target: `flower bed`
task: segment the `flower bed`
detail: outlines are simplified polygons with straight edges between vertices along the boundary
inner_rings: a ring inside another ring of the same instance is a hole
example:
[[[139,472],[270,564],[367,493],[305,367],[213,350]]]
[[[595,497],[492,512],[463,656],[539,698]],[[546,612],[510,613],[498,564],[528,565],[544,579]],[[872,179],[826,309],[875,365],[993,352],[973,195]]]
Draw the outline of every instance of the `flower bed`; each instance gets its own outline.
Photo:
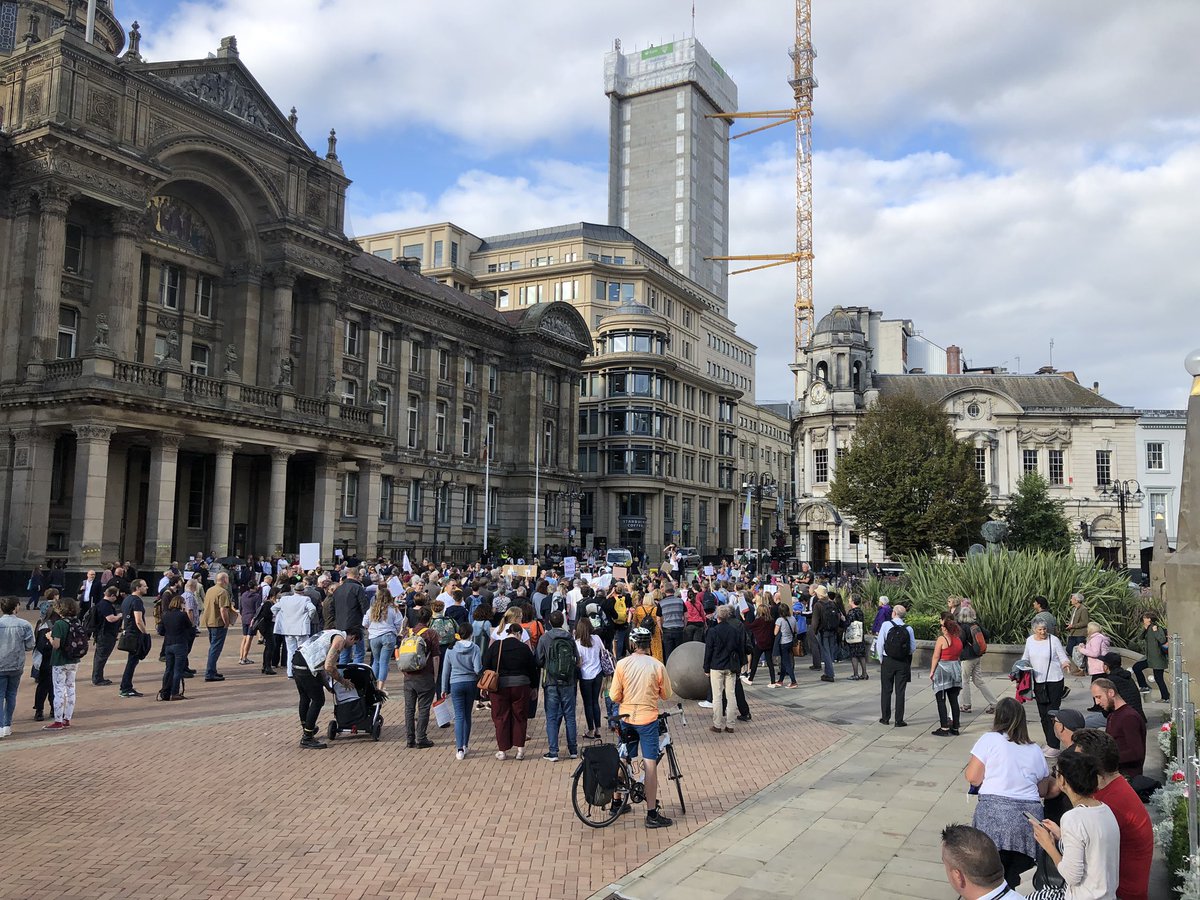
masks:
[[[1187,799],[1190,791],[1200,789],[1200,777],[1195,785],[1189,787],[1183,764],[1173,756],[1175,748],[1173,724],[1167,723],[1158,732],[1159,745],[1168,761],[1165,771],[1165,784],[1152,796],[1151,805],[1157,812],[1160,820],[1154,829],[1155,842],[1162,852],[1166,861],[1172,889],[1177,896],[1191,900],[1200,897],[1200,855],[1189,855],[1187,813]],[[1200,736],[1200,719],[1194,725]]]

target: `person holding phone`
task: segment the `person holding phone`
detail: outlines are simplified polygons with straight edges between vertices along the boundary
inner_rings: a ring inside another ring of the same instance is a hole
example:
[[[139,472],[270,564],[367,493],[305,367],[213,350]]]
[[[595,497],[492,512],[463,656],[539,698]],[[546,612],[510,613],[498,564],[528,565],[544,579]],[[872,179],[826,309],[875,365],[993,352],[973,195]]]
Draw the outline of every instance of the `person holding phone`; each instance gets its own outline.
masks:
[[[1059,786],[1072,802],[1072,808],[1063,814],[1060,826],[1047,819],[1039,821],[1029,815],[1032,836],[1054,864],[1066,883],[1065,900],[1108,900],[1118,895],[1120,831],[1113,811],[1104,803],[1094,797],[1099,785],[1099,768],[1095,758],[1083,753],[1064,753],[1058,758],[1056,779]]]

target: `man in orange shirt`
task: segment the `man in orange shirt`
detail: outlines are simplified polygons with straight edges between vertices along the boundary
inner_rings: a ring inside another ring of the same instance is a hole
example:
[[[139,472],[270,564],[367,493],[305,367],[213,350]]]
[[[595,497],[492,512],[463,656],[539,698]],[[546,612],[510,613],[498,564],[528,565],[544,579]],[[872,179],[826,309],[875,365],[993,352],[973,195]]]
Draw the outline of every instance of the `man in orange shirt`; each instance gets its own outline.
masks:
[[[647,807],[646,826],[650,828],[666,827],[672,824],[672,820],[663,815],[657,804],[657,763],[659,756],[659,700],[666,700],[671,694],[670,682],[665,666],[650,654],[652,634],[645,628],[634,628],[629,638],[631,654],[621,659],[616,665],[609,696],[619,704],[619,713],[629,717],[622,721],[637,734],[645,770],[645,792]]]

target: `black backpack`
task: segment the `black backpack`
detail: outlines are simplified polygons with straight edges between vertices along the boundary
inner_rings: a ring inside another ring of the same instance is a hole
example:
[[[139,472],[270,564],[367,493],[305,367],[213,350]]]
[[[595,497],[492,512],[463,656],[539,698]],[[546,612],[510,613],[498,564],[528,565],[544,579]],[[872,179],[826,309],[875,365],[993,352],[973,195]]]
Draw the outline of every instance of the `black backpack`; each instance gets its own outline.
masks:
[[[884,653],[887,658],[903,661],[911,661],[912,655],[908,627],[893,622],[884,640]]]
[[[970,623],[961,623],[959,627],[960,629],[960,639],[962,643],[961,660],[972,660],[980,658],[977,646],[974,639],[974,630],[976,626]]]
[[[100,628],[100,619],[98,611],[98,603],[94,602],[89,607],[82,621],[84,631],[86,639],[92,639],[96,635]]]
[[[65,659],[71,662],[77,662],[85,657],[88,651],[88,640],[83,623],[76,616],[67,620],[68,626],[68,632],[66,638],[61,642],[60,651]]]
[[[583,749],[582,756],[584,790],[588,801],[591,805],[599,807],[606,806],[612,802],[614,790],[617,786],[620,763],[618,749],[615,744],[603,743]]]

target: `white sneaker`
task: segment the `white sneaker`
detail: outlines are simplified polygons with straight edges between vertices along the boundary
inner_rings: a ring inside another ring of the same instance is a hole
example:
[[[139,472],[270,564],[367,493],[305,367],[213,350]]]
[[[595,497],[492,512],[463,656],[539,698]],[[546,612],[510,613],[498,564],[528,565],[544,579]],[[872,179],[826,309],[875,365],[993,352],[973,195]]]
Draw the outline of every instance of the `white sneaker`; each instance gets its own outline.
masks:
[[[701,708],[709,709],[713,708],[713,703],[709,701],[700,701],[697,705]]]
[[[464,751],[460,749],[460,750],[456,751],[456,760],[462,761],[465,755]]]
[[[746,686],[753,686],[753,682],[749,678],[745,676],[740,676],[741,683]]]
[[[10,736],[11,732],[11,727],[0,727],[0,738],[6,737]]]

